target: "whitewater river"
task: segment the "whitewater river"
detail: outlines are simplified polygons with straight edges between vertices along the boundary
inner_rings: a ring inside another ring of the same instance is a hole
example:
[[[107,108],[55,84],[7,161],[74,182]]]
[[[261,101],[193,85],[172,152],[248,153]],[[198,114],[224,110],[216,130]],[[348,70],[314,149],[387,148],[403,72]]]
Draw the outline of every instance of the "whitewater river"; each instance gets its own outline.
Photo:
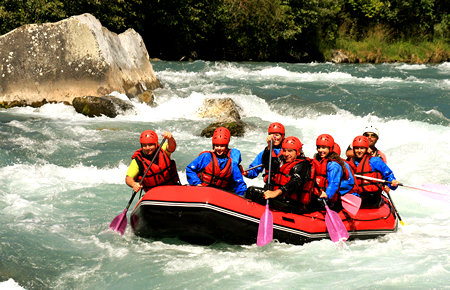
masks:
[[[185,167],[202,151],[211,148],[211,140],[200,137],[198,133],[212,121],[199,118],[196,113],[205,98],[232,98],[241,108],[241,117],[249,126],[243,138],[232,137],[231,146],[241,150],[245,168],[263,148],[269,123],[277,121],[284,124],[288,135],[296,135],[304,144],[305,154],[311,157],[315,152],[315,138],[322,133],[330,133],[343,149],[370,123],[381,131],[378,146],[387,155],[388,163],[398,179],[406,185],[417,187],[427,184],[450,186],[450,63],[435,65],[409,65],[405,64],[369,65],[197,62],[190,63],[154,62],[154,70],[164,87],[154,92],[158,106],[154,108],[135,103],[135,111],[111,119],[106,117],[88,118],[75,112],[72,107],[61,104],[48,104],[40,108],[23,107],[0,111],[0,288],[50,289],[339,289],[450,288],[450,193],[434,194],[402,187],[391,194],[405,224],[398,232],[378,239],[349,241],[344,246],[325,240],[297,246],[274,242],[264,247],[217,244],[210,246],[196,246],[178,242],[168,243],[137,238],[128,226],[124,236],[108,230],[109,222],[124,210],[132,191],[123,182],[132,154],[138,147],[139,134],[146,129],[154,129],[160,136],[164,130],[171,131],[179,144],[174,155],[182,182],[186,184]],[[246,180],[248,185],[262,185],[261,179]]]

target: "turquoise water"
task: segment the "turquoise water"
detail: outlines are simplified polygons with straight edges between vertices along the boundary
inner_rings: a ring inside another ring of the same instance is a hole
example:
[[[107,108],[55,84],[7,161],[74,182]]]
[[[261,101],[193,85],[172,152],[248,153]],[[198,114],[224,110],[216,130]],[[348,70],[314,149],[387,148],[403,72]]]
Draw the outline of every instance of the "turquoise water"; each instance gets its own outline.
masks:
[[[201,152],[210,148],[211,140],[199,137],[200,133],[212,120],[200,119],[196,113],[205,98],[231,97],[240,107],[241,117],[249,126],[244,137],[231,139],[231,145],[241,150],[245,168],[264,147],[267,127],[274,120],[286,125],[287,135],[295,135],[303,141],[305,154],[311,157],[315,151],[315,138],[322,133],[330,133],[343,148],[370,123],[380,130],[379,148],[385,152],[397,179],[407,185],[418,187],[426,183],[449,186],[450,110],[450,63],[435,65],[354,65],[208,62],[197,61],[191,63],[153,62],[154,70],[164,87],[154,92],[158,106],[154,108],[134,103],[135,110],[111,119],[105,117],[88,118],[76,113],[72,107],[61,104],[48,104],[40,108],[16,108],[0,111],[0,223],[0,288],[18,287],[28,289],[148,289],[237,288],[245,289],[396,288],[447,288],[450,283],[450,192],[434,194],[402,187],[391,194],[406,225],[400,227],[398,232],[378,239],[348,242],[340,245],[327,240],[296,246],[276,242],[264,247],[217,244],[207,247],[184,244],[176,241],[166,243],[134,237],[129,226],[123,237],[107,229],[111,220],[124,209],[131,195],[131,189],[124,184],[125,173],[132,154],[137,148],[139,135],[144,129],[153,129],[159,134],[166,130],[173,132],[178,144],[177,151],[172,155],[177,162],[182,183],[186,183],[185,166]],[[246,180],[248,185],[262,185],[261,179]]]

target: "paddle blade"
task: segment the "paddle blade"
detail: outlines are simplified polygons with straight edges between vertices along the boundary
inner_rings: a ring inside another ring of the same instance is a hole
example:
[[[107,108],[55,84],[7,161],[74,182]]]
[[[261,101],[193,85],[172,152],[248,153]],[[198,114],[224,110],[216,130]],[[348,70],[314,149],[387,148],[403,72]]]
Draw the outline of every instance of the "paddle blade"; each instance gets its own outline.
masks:
[[[352,215],[355,216],[359,210],[359,209],[361,205],[361,198],[352,194],[346,194],[341,197],[342,205],[344,209]]]
[[[261,217],[258,230],[257,242],[257,246],[263,246],[271,242],[273,238],[273,218],[272,213],[269,208],[269,204],[267,202],[265,211]]]
[[[325,221],[326,225],[330,238],[333,242],[345,241],[349,238],[349,234],[345,227],[345,226],[337,213],[332,210],[330,210],[328,206],[326,206],[326,210],[327,212],[325,217]]]
[[[115,231],[121,233],[119,234],[123,235],[127,225],[127,216],[126,218],[127,210],[129,209],[125,209],[122,213],[116,216],[112,221],[110,225],[110,228]]]

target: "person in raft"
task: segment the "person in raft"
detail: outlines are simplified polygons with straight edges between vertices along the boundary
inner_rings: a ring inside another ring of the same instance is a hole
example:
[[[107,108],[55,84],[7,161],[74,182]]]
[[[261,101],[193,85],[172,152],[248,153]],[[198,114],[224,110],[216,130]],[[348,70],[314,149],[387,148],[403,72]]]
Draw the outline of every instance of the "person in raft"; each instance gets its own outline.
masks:
[[[310,177],[311,164],[310,161],[306,159],[302,153],[302,142],[296,137],[291,136],[284,139],[282,143],[282,158],[279,167],[275,173],[275,180],[273,185],[273,189],[265,190],[262,195],[265,199],[273,199],[289,206],[285,208],[281,206],[280,210],[287,211],[297,211],[305,209],[305,204],[310,201],[305,202],[304,198],[309,198],[309,193],[312,189],[313,181]],[[274,206],[280,207],[277,201]]]
[[[349,179],[349,173],[345,165],[345,161],[335,152],[333,150],[335,142],[333,137],[328,134],[320,134],[316,140],[317,153],[315,155],[313,160],[315,169],[315,177],[316,185],[314,191],[315,195],[322,199],[326,199],[329,208],[337,212],[342,211],[342,206],[340,198],[340,187],[343,180]],[[318,200],[313,198],[310,208],[311,207],[318,209],[323,208],[322,204],[317,204]]]
[[[354,138],[352,145],[354,153],[354,155],[349,162],[355,174],[385,180],[392,183],[387,186],[391,189],[395,190],[398,186],[399,182],[396,180],[392,171],[381,158],[368,153],[370,140],[364,136],[358,136]],[[381,196],[384,185],[378,182],[360,178],[356,179],[359,189],[359,193],[362,199],[361,208],[378,208],[383,204]]]
[[[383,163],[387,163],[386,155],[384,153],[377,149],[375,145],[377,142],[379,138],[379,130],[372,125],[369,125],[364,129],[363,136],[367,137],[369,141],[368,155],[369,154],[375,157],[379,157],[385,162]],[[346,152],[347,160],[348,162],[353,156],[354,158],[354,154],[353,150],[352,145],[351,143],[348,147]]]
[[[142,189],[146,192],[151,188],[161,185],[171,185],[180,184],[175,162],[176,161],[170,159],[171,154],[176,150],[176,141],[170,132],[164,132],[162,137],[167,140],[157,154],[157,156],[155,156],[158,147],[159,147],[157,134],[151,130],[144,130],[140,136],[140,142],[141,148],[136,151],[132,156],[132,160],[127,172],[125,180],[126,184],[132,188],[136,192]],[[149,165],[150,167],[145,176],[143,176],[146,171]],[[141,185],[139,184],[143,177]],[[153,164],[151,162],[154,157]]]
[[[231,135],[228,129],[224,127],[219,127],[214,131],[212,139],[212,151],[204,151],[186,167],[187,180],[191,186],[210,186],[234,192],[239,196],[243,196],[247,188],[245,183],[239,166],[240,158],[240,151],[234,148],[228,148]]]
[[[263,155],[265,160],[269,159],[270,142],[272,139],[272,166],[271,173],[275,171],[279,167],[281,160],[282,151],[281,149],[285,134],[285,129],[281,123],[275,122],[270,124],[268,128],[268,135],[266,139],[268,146],[258,154],[248,168],[252,168],[260,165],[264,165],[250,170],[244,171],[243,175],[248,178],[252,179],[257,177],[261,172],[265,171],[264,180],[267,184],[268,166],[268,162],[263,162]],[[274,181],[274,176],[272,173],[272,181]]]
[[[340,186],[339,191],[341,195],[342,196],[346,194],[352,194],[356,196],[359,196],[358,191],[358,187],[355,180],[354,171],[352,170],[350,165],[348,161],[344,160],[343,160],[346,168],[349,174],[347,179],[341,181],[341,185]],[[340,156],[341,154],[341,150],[340,146],[336,143],[334,143],[333,150],[335,152]]]

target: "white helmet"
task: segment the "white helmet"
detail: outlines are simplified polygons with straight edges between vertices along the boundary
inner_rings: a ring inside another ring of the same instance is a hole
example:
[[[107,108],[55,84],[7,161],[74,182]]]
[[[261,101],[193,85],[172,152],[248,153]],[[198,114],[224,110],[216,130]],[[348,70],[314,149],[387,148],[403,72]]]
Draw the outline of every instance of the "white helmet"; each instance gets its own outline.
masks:
[[[378,137],[379,139],[379,130],[375,127],[373,125],[369,125],[365,128],[363,133],[375,133]]]

